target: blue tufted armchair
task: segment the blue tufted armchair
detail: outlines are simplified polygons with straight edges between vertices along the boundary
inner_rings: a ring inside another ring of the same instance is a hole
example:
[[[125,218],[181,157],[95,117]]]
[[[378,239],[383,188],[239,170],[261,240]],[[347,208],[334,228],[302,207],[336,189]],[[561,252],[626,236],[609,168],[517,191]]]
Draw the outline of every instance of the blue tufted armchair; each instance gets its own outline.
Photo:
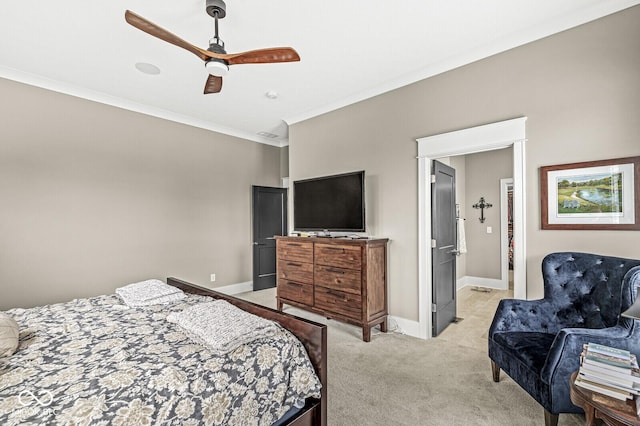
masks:
[[[579,357],[584,343],[593,342],[625,349],[640,355],[640,320],[632,320],[619,315],[635,302],[636,290],[640,285],[640,260],[628,259],[584,253],[561,252],[547,255],[542,261],[542,271],[544,284],[544,298],[539,300],[504,299],[500,302],[489,331],[488,348],[494,381],[499,382],[501,369],[544,407],[545,426],[557,426],[559,413],[581,413],[582,409],[572,404],[569,396],[570,374],[579,369]]]

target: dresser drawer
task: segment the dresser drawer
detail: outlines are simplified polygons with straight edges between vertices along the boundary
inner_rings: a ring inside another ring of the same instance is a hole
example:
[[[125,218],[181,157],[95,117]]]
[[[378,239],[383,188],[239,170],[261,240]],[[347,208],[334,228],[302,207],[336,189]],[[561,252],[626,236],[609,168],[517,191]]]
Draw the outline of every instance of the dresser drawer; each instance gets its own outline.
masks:
[[[277,293],[278,297],[302,303],[306,305],[313,306],[313,286],[309,284],[305,284],[286,280],[279,280],[277,284]]]
[[[348,293],[323,287],[315,286],[314,291],[314,297],[315,307],[324,311],[337,313],[356,320],[360,320],[362,316],[362,301],[361,296]]]
[[[302,283],[313,284],[313,264],[309,263],[287,260],[279,259],[277,262],[277,276],[278,280],[283,279]]]
[[[359,246],[341,245],[316,244],[315,249],[315,264],[327,265],[344,268],[357,269],[361,269],[362,258],[361,255],[361,249]]]
[[[354,294],[361,294],[361,271],[358,269],[351,269],[339,268],[331,266],[317,265],[315,267],[314,275],[315,285],[321,286]]]
[[[309,241],[307,242],[301,241],[287,241],[277,240],[277,254],[279,259],[289,260],[291,261],[313,263],[313,243]]]

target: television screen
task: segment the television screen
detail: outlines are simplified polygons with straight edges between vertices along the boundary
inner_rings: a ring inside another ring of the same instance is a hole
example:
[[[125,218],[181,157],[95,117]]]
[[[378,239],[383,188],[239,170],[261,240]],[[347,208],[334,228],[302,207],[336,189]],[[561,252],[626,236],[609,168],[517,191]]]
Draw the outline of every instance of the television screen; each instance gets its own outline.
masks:
[[[293,182],[294,218],[294,229],[300,231],[338,231],[365,232],[365,216],[364,171],[359,171],[343,174],[296,181]]]

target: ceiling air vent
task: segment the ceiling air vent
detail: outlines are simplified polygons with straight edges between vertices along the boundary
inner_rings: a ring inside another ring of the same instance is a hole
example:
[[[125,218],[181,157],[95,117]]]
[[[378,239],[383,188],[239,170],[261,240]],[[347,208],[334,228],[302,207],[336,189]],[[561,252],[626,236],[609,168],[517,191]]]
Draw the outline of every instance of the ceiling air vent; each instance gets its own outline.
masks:
[[[263,131],[256,133],[260,136],[273,139],[278,138],[279,136],[275,134]]]

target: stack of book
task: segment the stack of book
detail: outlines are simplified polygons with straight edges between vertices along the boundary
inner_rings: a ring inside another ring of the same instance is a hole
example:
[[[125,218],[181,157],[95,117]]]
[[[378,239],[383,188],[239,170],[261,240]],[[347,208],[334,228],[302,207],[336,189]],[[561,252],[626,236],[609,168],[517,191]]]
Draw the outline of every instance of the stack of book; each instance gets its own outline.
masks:
[[[628,351],[592,343],[583,345],[579,373],[575,380],[576,385],[623,401],[631,399],[640,394],[640,372],[636,356]]]

